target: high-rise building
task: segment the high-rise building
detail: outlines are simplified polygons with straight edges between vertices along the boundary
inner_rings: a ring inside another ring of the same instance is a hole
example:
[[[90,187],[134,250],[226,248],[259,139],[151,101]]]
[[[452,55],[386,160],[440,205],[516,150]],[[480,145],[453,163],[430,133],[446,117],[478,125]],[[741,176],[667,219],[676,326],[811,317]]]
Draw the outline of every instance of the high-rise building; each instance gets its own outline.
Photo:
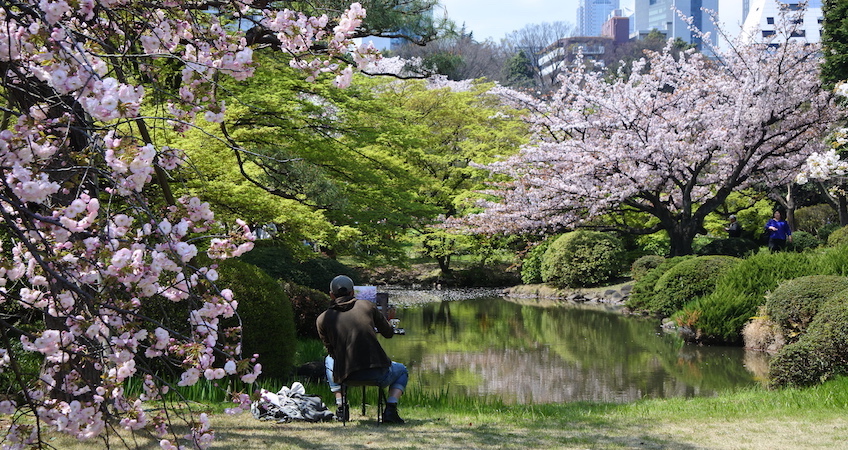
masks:
[[[715,33],[715,27],[711,20],[709,15],[705,10],[718,12],[718,0],[635,0],[635,9],[633,18],[635,31],[640,34],[645,34],[655,29],[666,34],[667,38],[679,38],[688,43],[693,44],[701,48],[701,39],[691,32],[688,24],[680,18],[678,11],[687,17],[693,17],[693,26],[704,32]]]
[[[790,16],[796,12],[800,12],[803,7],[802,1],[751,0],[749,10],[741,32],[742,42],[753,43],[762,43],[766,42],[773,43],[774,39],[779,38],[778,28],[782,17],[786,15],[796,28],[791,31],[790,36],[779,39],[798,40],[810,43],[820,42],[821,36],[821,24],[823,19],[822,4],[821,0],[808,0],[806,9],[798,16]]]
[[[577,12],[578,36],[600,36],[602,31],[603,24],[609,19],[610,15],[614,10],[619,9],[620,4],[620,0],[579,0]]]

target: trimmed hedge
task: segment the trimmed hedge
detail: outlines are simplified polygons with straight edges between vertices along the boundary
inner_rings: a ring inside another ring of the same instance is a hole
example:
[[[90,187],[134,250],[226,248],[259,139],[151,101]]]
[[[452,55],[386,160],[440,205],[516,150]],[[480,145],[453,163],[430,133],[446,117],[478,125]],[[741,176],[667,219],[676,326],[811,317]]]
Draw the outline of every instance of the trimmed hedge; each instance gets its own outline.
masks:
[[[803,251],[817,248],[821,246],[823,242],[813,234],[802,231],[797,231],[792,234],[792,241],[789,245],[789,248],[797,252],[801,252]]]
[[[275,378],[285,378],[291,373],[296,349],[295,329],[292,306],[286,293],[281,285],[258,267],[235,259],[221,261],[218,265],[219,286],[231,289],[239,306],[237,310],[243,326],[243,338],[242,351],[244,358],[256,353],[260,355],[259,361],[262,365],[263,375]],[[238,325],[237,319],[225,319],[222,323],[222,328]]]
[[[284,283],[283,287],[290,300],[293,311],[294,320],[296,331],[298,337],[312,338],[319,339],[316,324],[317,317],[328,308],[331,300],[327,293],[292,283]]]
[[[655,286],[664,273],[681,262],[696,257],[692,255],[668,258],[664,258],[655,268],[649,270],[635,281],[629,297],[625,304],[629,308],[634,311],[645,312],[650,312],[650,304],[653,298]]]
[[[701,256],[685,260],[675,265],[663,274],[657,281],[653,295],[648,303],[648,308],[651,312],[658,313],[664,316],[669,316],[694,299],[709,294],[714,290],[718,279],[731,268],[738,264],[742,260],[729,256],[713,255],[711,256]]]
[[[848,374],[848,291],[841,291],[824,303],[804,334],[794,343],[785,346],[770,363],[769,372],[770,384],[774,387],[797,386],[808,386],[820,383],[836,375]]]
[[[827,242],[828,246],[833,247],[837,247],[844,246],[848,245],[848,226],[844,226],[833,231],[829,234]]]
[[[797,340],[799,334],[804,332],[817,313],[821,305],[836,294],[848,288],[848,277],[828,275],[812,275],[792,279],[783,282],[765,297],[765,305],[768,316],[784,330],[784,334],[790,342]]]
[[[651,270],[663,263],[666,259],[665,257],[657,255],[645,255],[635,260],[631,266],[631,277],[634,281],[638,281],[643,277]]]
[[[740,257],[757,250],[760,247],[758,243],[750,239],[738,237],[732,238],[716,239],[701,247],[696,253],[699,255],[722,255]]]
[[[625,260],[625,252],[621,241],[616,237],[610,234],[600,232],[584,230],[577,230],[563,235],[556,239],[545,252],[542,263],[542,278],[544,282],[560,288],[594,286],[609,280],[620,273]]]
[[[819,273],[810,253],[776,252],[762,251],[747,258],[727,271],[718,281],[715,290],[710,294],[686,305],[686,315],[698,318],[692,325],[698,329],[698,339],[703,342],[711,342],[737,344],[741,342],[741,331],[746,322],[756,315],[758,307],[764,303],[765,293],[776,287],[781,281]]]
[[[542,275],[542,262],[545,252],[556,237],[553,236],[538,243],[528,251],[522,262],[521,271],[521,279],[523,284],[538,284],[543,282]]]

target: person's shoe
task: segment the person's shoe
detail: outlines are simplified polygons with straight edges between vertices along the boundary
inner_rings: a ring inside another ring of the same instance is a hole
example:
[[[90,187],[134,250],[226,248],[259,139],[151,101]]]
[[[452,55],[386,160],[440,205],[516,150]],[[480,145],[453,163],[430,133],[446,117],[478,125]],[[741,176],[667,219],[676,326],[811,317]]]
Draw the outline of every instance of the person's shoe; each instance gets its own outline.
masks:
[[[399,416],[396,403],[387,403],[382,418],[382,423],[388,423],[401,424],[405,423],[403,419]]]
[[[349,421],[349,408],[347,404],[342,404],[337,407],[336,415],[335,416],[337,421],[341,421],[345,422]]]

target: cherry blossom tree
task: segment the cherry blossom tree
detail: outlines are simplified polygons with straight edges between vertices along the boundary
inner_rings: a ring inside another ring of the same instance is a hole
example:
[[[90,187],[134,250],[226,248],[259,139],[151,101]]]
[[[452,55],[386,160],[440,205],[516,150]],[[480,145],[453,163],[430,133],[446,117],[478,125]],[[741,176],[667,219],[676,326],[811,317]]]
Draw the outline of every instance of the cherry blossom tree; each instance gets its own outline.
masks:
[[[0,7],[0,94],[5,99],[0,133],[0,308],[24,310],[43,318],[42,326],[23,328],[6,316],[0,320],[0,370],[11,373],[17,387],[0,401],[0,414],[12,414],[3,442],[3,448],[43,447],[45,431],[62,432],[79,439],[102,438],[107,444],[132,445],[127,433],[145,433],[166,449],[208,447],[214,437],[207,415],[172,407],[171,382],[187,387],[203,379],[224,383],[229,377],[251,384],[262,371],[254,355],[241,355],[237,310],[238,301],[225,286],[217,286],[216,260],[237,256],[252,249],[253,234],[243,222],[220,224],[207,204],[197,198],[171,198],[166,173],[182,164],[181,151],[156,140],[161,129],[187,130],[199,116],[214,123],[222,120],[226,105],[216,99],[216,80],[226,76],[242,80],[252,75],[252,54],[241,28],[262,27],[275,35],[279,47],[308,78],[332,76],[339,87],[347,84],[355,67],[371,63],[378,54],[370,47],[356,47],[350,39],[366,13],[356,2],[338,18],[310,17],[287,10],[259,10],[248,0],[216,1],[42,0],[4,3]],[[171,327],[147,310],[154,303],[185,305],[185,327]],[[43,357],[40,376],[30,380],[21,370],[22,355],[30,351]],[[144,386],[140,395],[130,395],[126,384],[133,378]],[[248,406],[249,394],[235,393],[236,411]],[[202,266],[195,257],[204,250],[214,264]],[[181,418],[187,433],[170,425]]]
[[[771,42],[759,45],[735,45],[725,52],[715,48],[716,59],[689,49],[675,58],[670,46],[633,63],[630,76],[608,81],[604,75],[576,70],[562,76],[562,87],[550,101],[541,102],[507,92],[509,100],[528,105],[538,140],[513,157],[488,166],[494,174],[505,175],[511,180],[495,186],[490,192],[496,199],[483,205],[486,211],[464,222],[480,232],[516,232],[528,229],[567,228],[603,224],[625,232],[650,233],[665,229],[670,238],[672,256],[692,253],[692,240],[701,229],[705,216],[718,208],[732,191],[752,186],[779,186],[789,184],[808,155],[822,148],[822,137],[837,115],[831,93],[822,89],[818,78],[820,59],[818,45],[786,41],[792,30],[788,27]],[[652,218],[636,224],[624,220],[638,212]]]

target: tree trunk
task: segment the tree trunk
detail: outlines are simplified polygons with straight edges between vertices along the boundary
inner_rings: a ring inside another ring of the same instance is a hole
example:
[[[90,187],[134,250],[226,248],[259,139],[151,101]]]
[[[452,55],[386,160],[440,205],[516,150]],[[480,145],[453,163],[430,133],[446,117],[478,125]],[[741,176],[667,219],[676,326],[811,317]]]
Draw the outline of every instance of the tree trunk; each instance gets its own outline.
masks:
[[[670,241],[669,257],[688,255],[693,253],[692,243],[695,236],[701,228],[701,224],[694,219],[678,222],[671,226],[666,228]]]

